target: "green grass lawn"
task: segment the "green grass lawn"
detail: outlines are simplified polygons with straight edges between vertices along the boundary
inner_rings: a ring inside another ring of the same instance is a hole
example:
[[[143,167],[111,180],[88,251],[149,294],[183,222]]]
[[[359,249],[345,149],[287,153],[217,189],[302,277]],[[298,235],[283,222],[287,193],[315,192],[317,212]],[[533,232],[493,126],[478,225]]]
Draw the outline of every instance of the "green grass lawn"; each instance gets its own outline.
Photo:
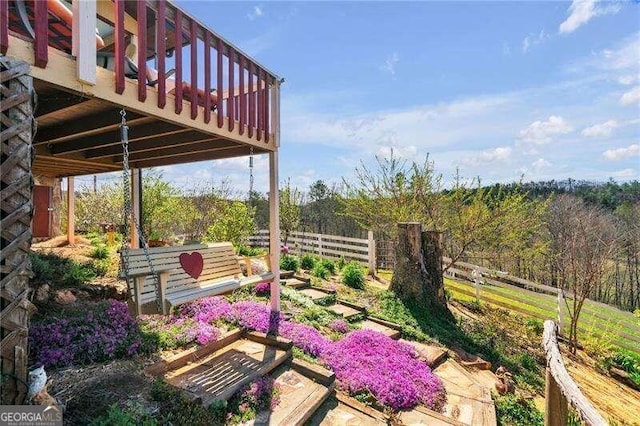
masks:
[[[581,314],[579,331],[582,336],[591,334],[599,336],[610,335],[613,344],[632,350],[640,351],[640,327],[634,317],[612,307],[608,308],[587,300]],[[481,290],[481,300],[492,305],[510,309],[542,319],[557,319],[557,297],[520,289],[482,285]],[[465,301],[475,301],[475,286],[471,283],[445,278],[445,287],[452,292],[454,298]],[[624,337],[625,333],[629,337]]]

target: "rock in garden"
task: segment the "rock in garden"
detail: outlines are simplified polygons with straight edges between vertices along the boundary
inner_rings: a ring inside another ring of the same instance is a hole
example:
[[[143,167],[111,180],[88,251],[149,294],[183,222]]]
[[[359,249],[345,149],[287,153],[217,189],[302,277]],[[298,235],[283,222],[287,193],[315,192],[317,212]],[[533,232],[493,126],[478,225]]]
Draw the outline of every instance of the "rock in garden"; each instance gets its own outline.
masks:
[[[56,302],[60,304],[65,305],[73,303],[76,301],[76,296],[69,290],[61,290],[57,292],[56,291],[55,300]]]
[[[41,285],[36,291],[35,295],[36,301],[41,302],[45,302],[49,300],[50,294],[50,288],[49,284],[45,283],[45,284]]]

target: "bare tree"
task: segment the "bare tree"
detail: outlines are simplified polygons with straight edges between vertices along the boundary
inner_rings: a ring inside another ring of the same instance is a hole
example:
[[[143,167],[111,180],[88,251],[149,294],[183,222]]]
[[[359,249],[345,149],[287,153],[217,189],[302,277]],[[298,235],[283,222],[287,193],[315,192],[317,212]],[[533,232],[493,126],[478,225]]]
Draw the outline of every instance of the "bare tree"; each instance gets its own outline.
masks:
[[[615,257],[616,243],[616,230],[611,215],[596,207],[586,204],[581,200],[571,196],[562,195],[551,201],[548,212],[547,222],[551,241],[551,254],[557,276],[559,288],[570,291],[571,299],[566,303],[571,321],[569,339],[574,354],[578,343],[577,331],[580,314],[585,301],[603,281],[608,269],[608,263]]]

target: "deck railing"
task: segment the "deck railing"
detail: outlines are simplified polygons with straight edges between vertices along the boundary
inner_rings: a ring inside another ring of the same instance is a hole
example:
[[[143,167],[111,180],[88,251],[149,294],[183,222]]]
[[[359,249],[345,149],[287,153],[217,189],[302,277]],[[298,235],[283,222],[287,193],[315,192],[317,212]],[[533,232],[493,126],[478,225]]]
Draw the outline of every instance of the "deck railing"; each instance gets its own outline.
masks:
[[[105,37],[106,48],[100,51],[112,54],[116,93],[123,94],[127,88],[125,70],[128,61],[137,67],[137,99],[146,103],[148,90],[157,90],[157,106],[163,109],[167,107],[167,95],[172,94],[175,100],[172,106],[176,114],[181,114],[184,101],[188,101],[191,119],[200,119],[209,124],[214,116],[214,126],[267,143],[273,130],[269,114],[271,106],[270,89],[275,86],[277,77],[217,34],[167,0],[130,1],[118,0],[83,1],[74,3],[73,22],[62,35],[59,27],[65,25],[64,20],[55,15],[49,0],[0,0],[0,53],[5,54],[9,48],[10,34],[32,40],[34,47],[34,66],[46,69],[50,49],[67,50],[58,43],[60,38],[68,37],[68,47],[73,37],[73,48],[67,51],[79,60],[94,65],[98,50],[94,41],[96,18],[112,26],[113,33]],[[20,24],[26,20],[31,29],[25,30]],[[134,59],[131,54],[130,43],[136,46]],[[20,13],[25,16],[15,17]]]
[[[543,343],[547,361],[545,395],[546,408],[545,413],[545,426],[564,426],[568,424],[568,403],[572,405],[580,418],[587,426],[604,425],[608,424],[605,420],[584,395],[566,370],[558,344],[557,339],[558,327],[554,321],[548,320],[544,323]]]

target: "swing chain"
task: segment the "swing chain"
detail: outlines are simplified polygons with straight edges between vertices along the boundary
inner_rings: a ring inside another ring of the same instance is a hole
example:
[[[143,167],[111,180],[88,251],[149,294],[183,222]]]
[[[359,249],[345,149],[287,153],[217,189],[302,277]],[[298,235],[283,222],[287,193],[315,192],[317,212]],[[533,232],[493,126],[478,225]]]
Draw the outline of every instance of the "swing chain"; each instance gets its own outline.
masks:
[[[253,147],[250,148],[249,169],[250,173],[249,186],[249,199],[251,199],[253,191],[254,183],[254,176],[253,172],[254,164],[254,160],[253,155],[254,157],[254,151]]]
[[[129,230],[129,221],[131,221],[136,228],[150,271],[153,280],[156,306],[159,313],[163,313],[162,306],[163,302],[159,298],[159,289],[160,283],[148,250],[148,246],[140,225],[133,215],[132,202],[130,195],[130,189],[131,181],[129,163],[128,134],[129,128],[126,121],[126,112],[124,108],[120,111],[121,119],[121,139],[123,154],[123,170],[124,202],[125,217],[124,224],[124,232],[122,244],[122,260],[121,264],[125,278],[129,278],[129,257],[130,243],[128,242]],[[135,302],[140,306],[139,300]]]

